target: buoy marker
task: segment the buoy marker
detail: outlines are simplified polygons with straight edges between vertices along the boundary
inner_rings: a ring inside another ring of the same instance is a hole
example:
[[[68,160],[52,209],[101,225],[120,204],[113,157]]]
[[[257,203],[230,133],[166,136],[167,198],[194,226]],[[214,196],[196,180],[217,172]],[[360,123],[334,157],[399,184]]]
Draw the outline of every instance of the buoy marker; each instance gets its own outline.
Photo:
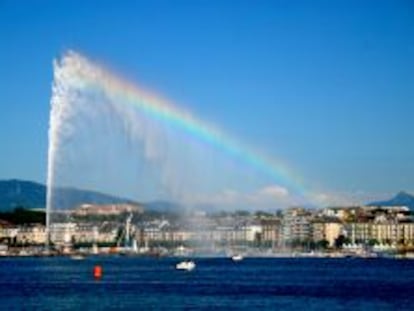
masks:
[[[102,266],[98,265],[95,265],[93,271],[93,275],[95,279],[101,279],[102,277],[103,271]]]

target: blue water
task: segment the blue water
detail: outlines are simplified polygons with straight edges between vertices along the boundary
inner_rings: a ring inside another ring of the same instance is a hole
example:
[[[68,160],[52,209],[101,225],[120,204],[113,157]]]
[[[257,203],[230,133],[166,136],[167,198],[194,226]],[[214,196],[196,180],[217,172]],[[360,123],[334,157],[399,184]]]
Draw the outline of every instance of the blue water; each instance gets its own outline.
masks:
[[[190,273],[173,269],[178,260],[173,258],[152,259],[124,257],[100,257],[77,261],[66,258],[0,258],[0,310],[116,310],[120,309],[147,310],[304,310],[414,310],[414,261],[385,259],[308,259],[302,258],[280,259],[247,259],[237,263],[225,258],[217,259],[196,259],[197,268]],[[103,265],[103,278],[95,281],[91,272],[95,264]]]

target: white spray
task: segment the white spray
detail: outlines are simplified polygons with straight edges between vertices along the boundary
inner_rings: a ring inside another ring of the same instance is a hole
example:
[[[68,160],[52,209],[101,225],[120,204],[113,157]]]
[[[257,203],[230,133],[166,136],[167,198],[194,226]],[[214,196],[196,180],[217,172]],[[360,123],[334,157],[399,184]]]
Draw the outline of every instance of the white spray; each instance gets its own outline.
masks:
[[[263,181],[263,171],[259,174],[248,166],[242,167],[231,158],[223,155],[222,151],[194,137],[178,126],[140,108],[136,103],[149,99],[124,96],[122,88],[114,89],[111,85],[115,80],[118,85],[122,85],[123,81],[77,53],[68,52],[60,60],[54,63],[54,79],[52,91],[49,133],[47,184],[47,231],[52,223],[53,211],[61,209],[61,198],[57,197],[58,187],[69,186],[97,190],[119,195],[130,195],[133,199],[146,201],[161,198],[187,203],[200,199],[213,202],[217,199],[209,194],[215,191],[237,190],[242,191],[255,183]]]

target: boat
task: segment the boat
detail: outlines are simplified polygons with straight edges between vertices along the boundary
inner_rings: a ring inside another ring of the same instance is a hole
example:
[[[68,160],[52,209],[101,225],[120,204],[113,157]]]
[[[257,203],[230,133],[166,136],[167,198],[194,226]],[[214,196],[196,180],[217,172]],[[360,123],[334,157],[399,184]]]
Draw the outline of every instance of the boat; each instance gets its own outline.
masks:
[[[86,257],[80,254],[75,254],[69,257],[73,260],[84,260],[85,258]]]
[[[239,261],[243,260],[243,256],[239,254],[235,254],[237,255],[234,255],[230,258],[234,261]]]
[[[189,271],[193,270],[196,266],[194,262],[190,260],[186,260],[176,264],[176,269],[179,270],[184,270]]]

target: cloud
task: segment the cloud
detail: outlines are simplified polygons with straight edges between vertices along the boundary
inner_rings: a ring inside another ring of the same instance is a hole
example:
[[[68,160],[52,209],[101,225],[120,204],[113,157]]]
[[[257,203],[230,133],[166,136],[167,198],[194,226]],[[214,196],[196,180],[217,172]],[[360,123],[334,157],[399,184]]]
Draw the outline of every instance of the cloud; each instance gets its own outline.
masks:
[[[266,210],[271,210],[282,209],[294,206],[313,206],[320,208],[331,206],[350,206],[363,205],[371,202],[391,197],[391,194],[368,192],[360,190],[354,191],[325,191],[315,192],[309,195],[306,199],[291,192],[285,187],[275,184],[271,184],[251,191],[245,192],[232,189],[228,189],[215,193],[207,195],[205,194],[193,195],[186,200],[193,206],[211,206],[220,209],[226,209],[230,210],[241,209],[257,210],[261,209]]]
[[[270,198],[277,199],[285,198],[289,195],[289,191],[285,188],[277,185],[269,185],[271,186],[267,186],[261,189],[257,192],[257,195]]]
[[[375,201],[384,199],[390,197],[391,194],[386,193],[382,193],[368,192],[360,190],[354,191],[328,191],[316,193],[312,194],[312,199],[315,203],[321,207],[328,206],[348,206],[363,205]]]
[[[219,208],[254,209],[260,209],[279,208],[289,206],[292,198],[287,188],[277,185],[267,185],[267,186],[248,192],[242,192],[232,189],[227,189],[217,193],[209,195],[192,195],[191,198],[187,198],[187,202],[189,199],[193,205],[212,205]]]

